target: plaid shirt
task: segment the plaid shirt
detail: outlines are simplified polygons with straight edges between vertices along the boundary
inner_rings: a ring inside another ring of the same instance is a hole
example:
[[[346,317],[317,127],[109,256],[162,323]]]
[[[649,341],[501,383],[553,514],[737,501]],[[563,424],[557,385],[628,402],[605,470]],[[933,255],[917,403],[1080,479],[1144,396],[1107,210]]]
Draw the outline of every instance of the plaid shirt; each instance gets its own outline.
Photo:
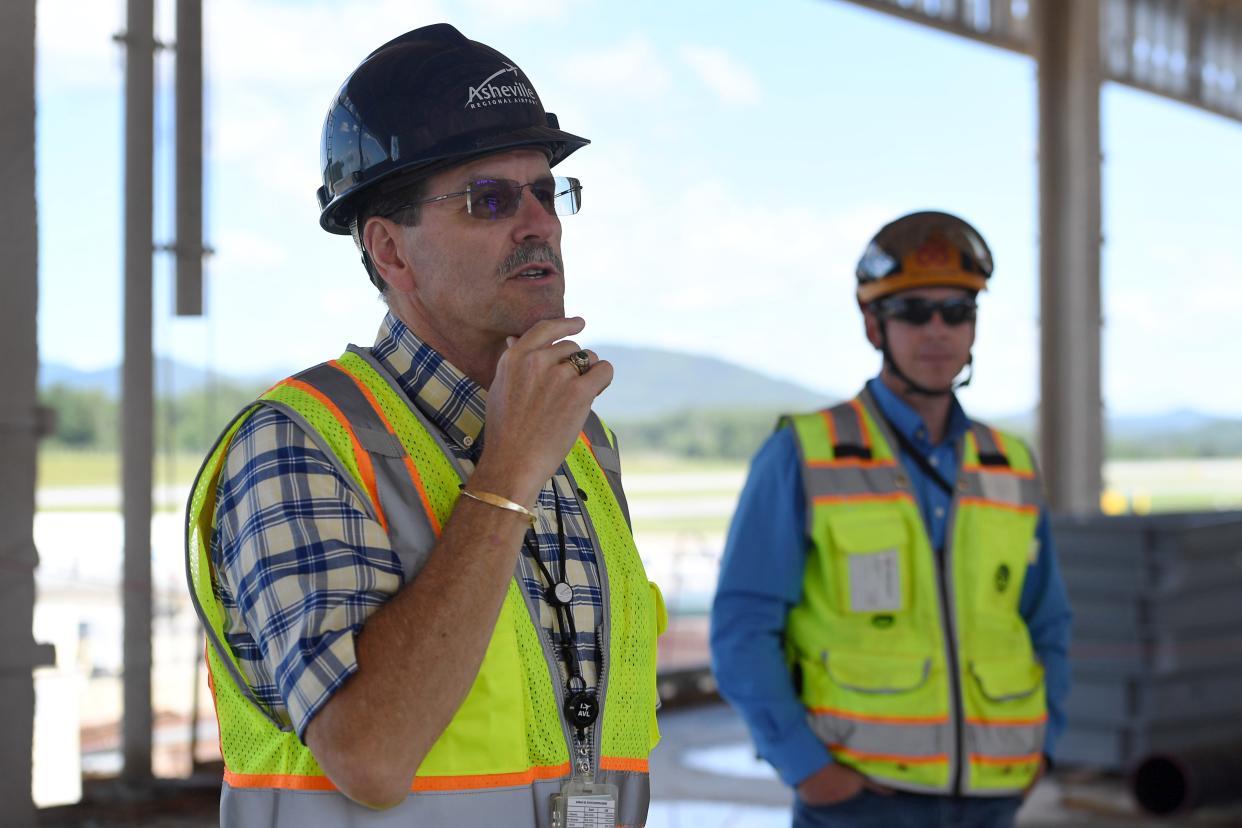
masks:
[[[284,413],[263,407],[242,426],[231,443],[219,483],[211,552],[218,577],[217,594],[226,612],[225,634],[255,695],[279,721],[293,725],[301,738],[312,716],[357,668],[354,640],[369,616],[403,587],[403,571],[386,535],[332,461]],[[462,374],[389,312],[381,327],[372,352],[429,421],[442,431],[451,450],[469,475],[482,450],[486,391]],[[559,498],[566,541],[566,579],[573,586],[577,652],[587,687],[596,686],[598,630],[602,622],[602,598],[596,556],[577,496],[562,466],[545,485],[538,498],[536,537],[544,565],[555,578],[560,572],[554,497]],[[552,607],[542,598],[546,585],[524,544],[517,572],[522,587],[539,608],[539,622],[560,653],[561,631]],[[566,664],[560,663],[562,683],[568,678]]]

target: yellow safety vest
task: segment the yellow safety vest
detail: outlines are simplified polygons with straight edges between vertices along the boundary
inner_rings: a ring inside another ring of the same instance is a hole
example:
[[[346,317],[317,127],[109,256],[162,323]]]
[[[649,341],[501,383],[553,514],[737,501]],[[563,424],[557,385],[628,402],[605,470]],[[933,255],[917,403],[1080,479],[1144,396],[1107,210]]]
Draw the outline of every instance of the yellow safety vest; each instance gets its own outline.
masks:
[[[1042,499],[1040,484],[1029,452],[1019,439],[975,423],[965,436],[944,551],[935,553],[887,425],[866,389],[858,398],[827,410],[790,418],[800,451],[810,544],[801,601],[789,614],[787,647],[813,727],[837,760],[886,785],[916,792],[1006,796],[1020,791],[1032,780],[1040,762],[1046,718],[1043,669],[1036,658],[1018,605],[1027,568],[1037,551],[1035,533]]]
[[[221,808],[221,825],[256,826],[525,826],[547,828],[551,797],[570,774],[571,732],[561,713],[564,693],[552,647],[537,625],[538,609],[512,578],[488,648],[470,693],[419,767],[404,804],[382,812],[369,810],[341,796],[291,728],[279,722],[257,701],[224,637],[224,610],[212,589],[214,574],[210,551],[217,483],[230,442],[244,421],[263,405],[277,408],[293,419],[331,457],[387,531],[408,582],[420,570],[456,502],[463,476],[442,440],[368,351],[352,347],[341,357],[278,383],[228,425],[199,472],[188,509],[187,570],[196,607],[207,631],[209,675],[216,704],[225,769]],[[644,825],[649,801],[648,754],[657,742],[655,670],[656,640],[667,624],[663,599],[647,577],[632,540],[614,440],[593,413],[565,462],[574,486],[584,492],[584,516],[599,556],[605,623],[599,631],[603,656],[597,690],[601,711],[594,727],[596,778],[619,787],[618,820],[624,826]]]

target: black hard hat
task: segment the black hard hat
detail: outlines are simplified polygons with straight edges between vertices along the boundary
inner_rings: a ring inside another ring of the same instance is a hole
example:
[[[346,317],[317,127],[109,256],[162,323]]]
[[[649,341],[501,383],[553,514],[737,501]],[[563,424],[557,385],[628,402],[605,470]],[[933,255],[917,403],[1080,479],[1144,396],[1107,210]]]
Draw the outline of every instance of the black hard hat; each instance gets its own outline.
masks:
[[[410,31],[376,49],[351,73],[337,93],[324,121],[321,145],[322,187],[316,192],[321,209],[320,225],[328,232],[348,235],[359,195],[378,182],[411,173],[426,174],[485,154],[523,147],[544,148],[553,166],[590,141],[560,130],[555,114],[546,113],[534,88],[522,70],[500,52],[465,37],[449,24],[435,24]]]
[[[966,221],[951,214],[935,211],[922,211],[903,216],[884,226],[869,243],[856,268],[857,300],[864,305],[887,295],[912,288],[937,286],[966,288],[974,291],[985,290],[993,269],[991,252],[980,233]]]

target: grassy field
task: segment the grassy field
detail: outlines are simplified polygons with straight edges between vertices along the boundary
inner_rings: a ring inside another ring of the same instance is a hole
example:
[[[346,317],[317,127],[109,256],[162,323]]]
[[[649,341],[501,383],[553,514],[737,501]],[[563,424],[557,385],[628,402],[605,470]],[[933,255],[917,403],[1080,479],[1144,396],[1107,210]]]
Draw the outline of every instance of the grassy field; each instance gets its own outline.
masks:
[[[121,472],[119,453],[111,452],[85,452],[48,449],[40,451],[38,459],[38,488],[107,487],[120,486]],[[157,454],[155,459],[154,480],[157,485],[189,485],[203,460],[202,456],[186,454]]]

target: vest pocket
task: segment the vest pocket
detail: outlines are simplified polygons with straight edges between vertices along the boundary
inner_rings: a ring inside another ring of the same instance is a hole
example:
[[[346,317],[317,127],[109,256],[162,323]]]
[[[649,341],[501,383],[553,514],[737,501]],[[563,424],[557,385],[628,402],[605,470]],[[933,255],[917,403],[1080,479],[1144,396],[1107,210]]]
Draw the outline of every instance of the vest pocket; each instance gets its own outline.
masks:
[[[909,608],[912,573],[910,564],[911,536],[900,514],[894,514],[888,504],[880,504],[882,508],[867,508],[856,514],[842,513],[834,515],[827,528],[836,552],[834,570],[831,577],[838,592],[837,600],[843,611],[854,614],[899,613]]]
[[[969,672],[973,677],[980,693],[986,701],[994,704],[1014,701],[1030,697],[1043,688],[1044,671],[1041,665],[1033,659],[1006,659],[993,661],[969,662]]]
[[[840,688],[858,693],[871,694],[902,694],[911,692],[926,684],[931,674],[932,658],[907,658],[836,651],[825,651],[822,656],[823,669],[830,680]]]

